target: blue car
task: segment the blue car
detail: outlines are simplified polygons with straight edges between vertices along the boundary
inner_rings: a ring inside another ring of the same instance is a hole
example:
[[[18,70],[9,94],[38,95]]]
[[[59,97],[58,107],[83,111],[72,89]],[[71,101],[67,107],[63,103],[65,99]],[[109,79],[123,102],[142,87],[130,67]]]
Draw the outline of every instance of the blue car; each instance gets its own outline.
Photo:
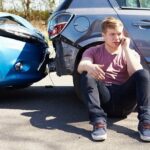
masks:
[[[80,80],[80,76],[77,71],[78,62],[79,63],[83,53],[86,49],[95,45],[100,44],[104,42],[102,35],[101,29],[100,28],[101,22],[104,18],[109,16],[113,16],[120,19],[123,23],[126,31],[131,39],[131,47],[135,49],[141,56],[143,65],[146,69],[150,71],[150,0],[61,0],[59,5],[50,17],[48,21],[48,29],[49,37],[53,44],[53,46],[56,52],[55,64],[56,72],[59,76],[66,75],[72,75],[75,88],[78,95],[80,96],[81,87]]]
[[[36,29],[26,20],[19,16],[7,13],[0,13],[0,87],[26,87],[37,81],[41,80],[43,78],[47,75],[46,70],[46,66],[49,56],[48,49],[48,45],[46,41],[44,36]]]

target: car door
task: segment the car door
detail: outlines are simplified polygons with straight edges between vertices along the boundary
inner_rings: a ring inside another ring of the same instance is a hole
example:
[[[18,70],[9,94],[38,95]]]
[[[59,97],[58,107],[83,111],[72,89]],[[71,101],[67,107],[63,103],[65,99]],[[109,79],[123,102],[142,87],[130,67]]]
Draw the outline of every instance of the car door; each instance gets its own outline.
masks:
[[[124,23],[125,29],[128,33],[131,38],[136,49],[143,57],[148,64],[150,63],[150,1],[148,0],[109,0],[111,4],[114,8],[118,16],[122,21]]]

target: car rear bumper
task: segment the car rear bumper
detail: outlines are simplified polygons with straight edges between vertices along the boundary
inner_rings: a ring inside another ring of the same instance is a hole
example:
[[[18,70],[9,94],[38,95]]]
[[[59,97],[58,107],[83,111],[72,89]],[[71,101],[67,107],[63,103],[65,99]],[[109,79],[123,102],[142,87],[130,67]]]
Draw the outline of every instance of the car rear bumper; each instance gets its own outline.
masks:
[[[58,75],[65,75],[72,74],[74,70],[74,67],[77,55],[79,51],[80,50],[76,47],[72,45],[66,41],[63,40],[65,39],[62,39],[58,38],[60,39],[56,39],[53,41],[53,45],[56,52],[56,56],[55,60],[56,66],[56,71]]]

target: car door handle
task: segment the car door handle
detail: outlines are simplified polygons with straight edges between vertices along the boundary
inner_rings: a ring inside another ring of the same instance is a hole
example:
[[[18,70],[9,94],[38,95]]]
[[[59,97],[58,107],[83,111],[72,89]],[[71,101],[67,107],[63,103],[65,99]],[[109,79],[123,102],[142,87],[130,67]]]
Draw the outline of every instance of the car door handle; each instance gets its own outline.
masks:
[[[150,28],[150,21],[141,21],[133,23],[133,25],[141,28]]]

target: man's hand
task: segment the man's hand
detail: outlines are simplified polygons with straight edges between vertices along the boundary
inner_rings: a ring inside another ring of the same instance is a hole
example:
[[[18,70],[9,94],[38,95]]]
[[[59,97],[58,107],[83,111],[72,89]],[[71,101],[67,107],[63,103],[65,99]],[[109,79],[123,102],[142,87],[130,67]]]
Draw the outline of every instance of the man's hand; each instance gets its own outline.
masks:
[[[125,50],[131,49],[129,48],[130,44],[130,38],[127,37],[123,37],[121,41],[121,45],[124,51]]]
[[[103,68],[104,65],[92,64],[88,64],[86,67],[87,73],[91,76],[97,80],[104,80],[105,78],[105,73],[102,68]]]
[[[105,78],[105,72],[103,70],[104,65],[94,64],[93,63],[91,59],[89,58],[83,58],[80,62],[78,66],[78,72],[81,73],[84,71],[85,71],[92,77],[97,80],[104,80]]]

